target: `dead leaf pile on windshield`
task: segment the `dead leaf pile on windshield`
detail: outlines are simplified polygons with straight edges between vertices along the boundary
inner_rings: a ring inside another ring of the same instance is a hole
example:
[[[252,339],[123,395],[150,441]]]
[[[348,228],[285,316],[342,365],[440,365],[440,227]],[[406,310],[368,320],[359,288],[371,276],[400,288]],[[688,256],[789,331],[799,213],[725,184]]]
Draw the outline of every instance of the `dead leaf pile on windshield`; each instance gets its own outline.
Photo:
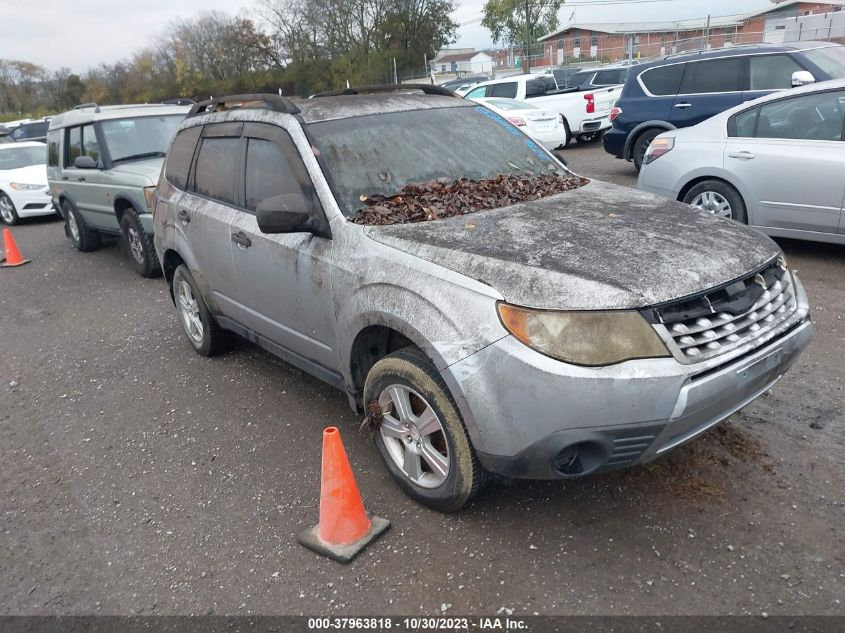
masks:
[[[587,184],[589,180],[581,177],[550,174],[527,176],[503,174],[491,179],[479,180],[462,179],[455,181],[446,178],[442,178],[424,183],[409,183],[390,196],[378,195],[362,196],[362,202],[367,206],[359,210],[351,220],[353,223],[365,225],[386,225],[402,223],[415,223],[469,214],[477,211],[498,208],[539,199],[578,188]]]

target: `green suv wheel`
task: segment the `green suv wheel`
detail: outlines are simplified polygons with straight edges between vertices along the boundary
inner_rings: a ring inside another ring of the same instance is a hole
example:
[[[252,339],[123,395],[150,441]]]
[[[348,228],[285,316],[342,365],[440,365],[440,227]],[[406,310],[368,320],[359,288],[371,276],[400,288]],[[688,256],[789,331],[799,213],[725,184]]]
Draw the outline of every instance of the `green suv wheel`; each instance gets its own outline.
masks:
[[[153,238],[144,231],[137,212],[134,208],[128,208],[123,215],[120,223],[123,244],[132,266],[136,272],[145,277],[155,277],[161,275],[161,267],[156,254],[153,243]]]
[[[99,233],[90,229],[85,225],[84,221],[76,209],[66,200],[62,202],[63,214],[65,218],[65,230],[67,235],[76,249],[82,252],[88,252],[98,249],[102,244],[102,239]]]

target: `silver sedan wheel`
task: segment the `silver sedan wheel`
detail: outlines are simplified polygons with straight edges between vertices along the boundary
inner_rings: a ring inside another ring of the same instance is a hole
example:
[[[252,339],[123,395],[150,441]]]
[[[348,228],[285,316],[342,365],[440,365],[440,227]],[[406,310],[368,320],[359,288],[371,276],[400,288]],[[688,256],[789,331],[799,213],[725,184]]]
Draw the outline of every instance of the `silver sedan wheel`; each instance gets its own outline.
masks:
[[[721,217],[732,218],[732,209],[730,203],[724,196],[717,192],[711,191],[704,191],[695,197],[691,202],[691,206],[695,207]]]
[[[67,214],[67,218],[68,226],[73,241],[78,243],[80,238],[80,234],[78,224],[74,212],[69,210]]]
[[[0,197],[0,215],[6,224],[11,224],[14,220],[14,211],[10,199],[4,195],[5,196]]]
[[[134,259],[141,264],[145,264],[144,252],[138,230],[134,227],[129,225],[127,234],[130,250]]]
[[[419,393],[404,385],[394,384],[385,389],[379,397],[379,403],[383,416],[379,431],[388,453],[395,464],[412,483],[424,488],[436,488],[445,482],[449,474],[450,466],[448,443],[443,427],[434,409]]]
[[[191,287],[183,278],[179,283],[178,296],[179,313],[185,330],[188,335],[196,345],[201,345],[203,341],[204,329],[200,314],[199,306],[197,301],[193,294]]]

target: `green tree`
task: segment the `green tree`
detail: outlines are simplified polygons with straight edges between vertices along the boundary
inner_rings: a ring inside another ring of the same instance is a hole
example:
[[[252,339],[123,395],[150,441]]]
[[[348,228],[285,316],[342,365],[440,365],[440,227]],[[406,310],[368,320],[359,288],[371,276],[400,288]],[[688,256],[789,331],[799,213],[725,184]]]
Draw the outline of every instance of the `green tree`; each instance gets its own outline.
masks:
[[[490,31],[493,41],[504,39],[523,48],[523,70],[527,73],[530,69],[530,47],[541,37],[555,30],[559,24],[558,13],[565,0],[486,0],[483,10],[483,18],[481,24]]]

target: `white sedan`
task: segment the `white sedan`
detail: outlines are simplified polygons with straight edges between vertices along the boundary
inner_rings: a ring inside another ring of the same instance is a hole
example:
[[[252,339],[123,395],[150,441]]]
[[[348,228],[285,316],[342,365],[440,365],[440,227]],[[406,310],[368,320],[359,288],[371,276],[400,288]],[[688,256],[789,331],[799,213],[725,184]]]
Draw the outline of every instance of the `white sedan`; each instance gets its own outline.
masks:
[[[35,142],[19,142],[0,145],[0,218],[5,224],[12,225],[17,223],[20,218],[54,214],[55,210],[49,193],[46,169],[47,149],[45,143]]]
[[[554,110],[545,110],[521,101],[505,98],[477,98],[471,100],[482,104],[514,124],[545,148],[551,150],[559,148],[565,144],[567,136],[566,130],[560,113]]]
[[[771,236],[845,244],[845,216],[843,209],[845,188],[845,80],[835,80],[775,93],[743,104],[689,128],[667,132],[656,137],[647,150],[638,183],[640,189],[682,201],[710,212],[748,224]]]

